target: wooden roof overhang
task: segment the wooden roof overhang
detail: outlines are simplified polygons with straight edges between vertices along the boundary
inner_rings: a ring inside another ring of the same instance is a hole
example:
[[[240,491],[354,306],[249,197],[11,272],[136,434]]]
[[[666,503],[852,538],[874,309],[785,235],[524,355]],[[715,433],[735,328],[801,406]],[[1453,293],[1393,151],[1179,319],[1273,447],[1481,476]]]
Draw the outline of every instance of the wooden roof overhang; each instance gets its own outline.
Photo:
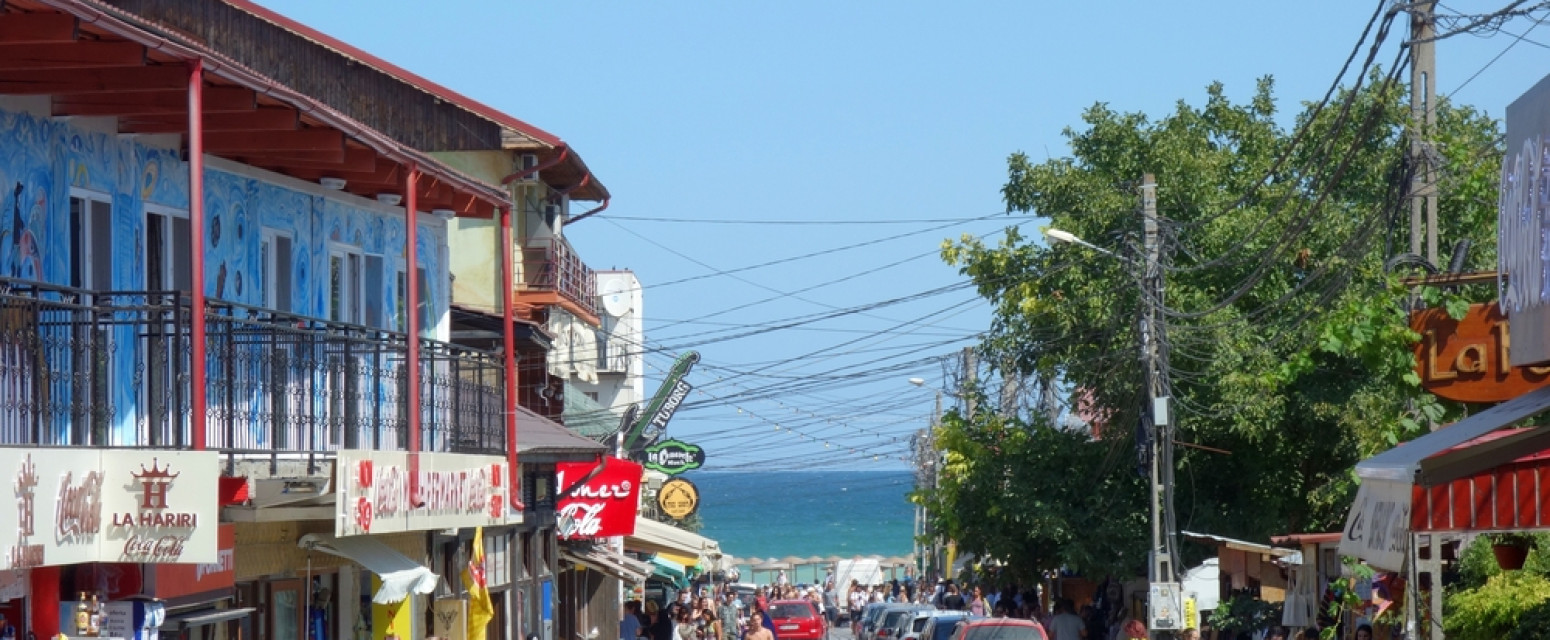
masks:
[[[197,59],[204,65],[203,104],[204,152],[313,183],[324,177],[345,179],[344,191],[369,198],[385,193],[404,195],[410,166],[420,173],[416,185],[419,210],[450,209],[460,216],[489,217],[509,202],[509,195],[501,188],[460,173],[423,152],[410,148],[306,95],[252,71],[200,43],[149,24],[93,0],[11,0],[0,10],[0,94],[49,95],[52,115],[116,117],[121,134],[181,134],[187,146],[190,64]]]

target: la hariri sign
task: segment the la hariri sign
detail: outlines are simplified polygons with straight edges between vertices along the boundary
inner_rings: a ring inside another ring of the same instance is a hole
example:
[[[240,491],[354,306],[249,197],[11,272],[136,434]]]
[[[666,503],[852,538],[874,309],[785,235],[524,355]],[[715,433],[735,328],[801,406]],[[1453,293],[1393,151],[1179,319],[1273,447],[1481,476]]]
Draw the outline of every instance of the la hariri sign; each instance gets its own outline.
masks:
[[[520,516],[507,509],[506,459],[496,456],[436,453],[419,453],[419,484],[421,505],[411,504],[408,453],[342,449],[337,456],[336,536],[342,536],[501,525],[520,521]]]
[[[14,509],[0,509],[0,570],[97,562],[156,563],[211,563],[217,560],[218,496],[219,458],[212,452],[75,449],[8,450],[0,459],[0,483],[8,484],[17,501]]]

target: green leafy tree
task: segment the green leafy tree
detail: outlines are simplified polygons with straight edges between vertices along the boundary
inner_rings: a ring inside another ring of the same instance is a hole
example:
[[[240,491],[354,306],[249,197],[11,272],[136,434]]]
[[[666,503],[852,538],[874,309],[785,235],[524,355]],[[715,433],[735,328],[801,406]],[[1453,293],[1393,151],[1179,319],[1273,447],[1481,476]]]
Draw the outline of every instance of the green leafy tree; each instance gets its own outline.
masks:
[[[1325,108],[1305,107],[1291,132],[1278,125],[1271,80],[1262,80],[1248,103],[1234,103],[1214,84],[1199,107],[1182,102],[1160,120],[1095,105],[1083,114],[1083,128],[1066,130],[1072,155],[1036,163],[1020,152],[1010,157],[1003,195],[1010,213],[1065,230],[1122,256],[1117,260],[1074,245],[1046,245],[1013,226],[995,246],[971,237],[943,244],[943,258],[969,276],[994,307],[992,326],[981,348],[986,362],[1004,363],[1002,374],[1058,380],[1101,430],[1097,455],[1072,441],[1066,467],[1045,465],[1034,450],[1025,480],[1033,495],[990,520],[1026,523],[1031,530],[1014,536],[981,520],[951,514],[955,479],[924,501],[949,508],[933,512],[968,550],[989,552],[1012,539],[1039,539],[1041,564],[1091,562],[1091,555],[1065,528],[1090,497],[1065,492],[1071,477],[1122,478],[1135,464],[1133,434],[1145,396],[1138,350],[1140,216],[1136,184],[1143,173],[1156,174],[1166,268],[1167,346],[1178,440],[1232,453],[1179,447],[1176,460],[1178,528],[1262,540],[1275,533],[1337,529],[1351,501],[1353,463],[1453,416],[1458,411],[1420,390],[1410,349],[1418,336],[1407,327],[1412,294],[1384,264],[1395,248],[1407,188],[1404,89],[1376,73]],[[1494,178],[1501,154],[1498,125],[1471,109],[1440,104],[1437,149],[1440,154],[1446,241],[1469,237],[1476,245],[1467,266],[1488,265],[1494,256]],[[982,414],[942,444],[962,457],[965,477],[990,478],[1022,462],[984,454],[974,433],[1002,429],[1003,417]],[[1111,503],[1105,519],[1120,523],[1145,522],[1144,499]],[[1427,291],[1425,299],[1461,315],[1465,301],[1458,294]],[[1137,540],[1108,552],[1132,562],[1145,546]]]

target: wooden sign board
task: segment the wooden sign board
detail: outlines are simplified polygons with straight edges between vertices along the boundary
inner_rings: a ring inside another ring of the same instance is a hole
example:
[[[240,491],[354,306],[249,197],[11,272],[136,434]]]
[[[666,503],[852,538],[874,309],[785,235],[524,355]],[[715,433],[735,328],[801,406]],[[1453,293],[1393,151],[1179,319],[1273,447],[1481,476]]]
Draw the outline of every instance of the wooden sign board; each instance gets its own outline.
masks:
[[[1452,320],[1443,309],[1429,309],[1412,313],[1410,326],[1422,336],[1415,349],[1417,371],[1424,389],[1440,397],[1461,402],[1486,403],[1506,401],[1534,389],[1550,385],[1550,366],[1516,367],[1511,365],[1509,324],[1496,303],[1472,305],[1462,320]]]

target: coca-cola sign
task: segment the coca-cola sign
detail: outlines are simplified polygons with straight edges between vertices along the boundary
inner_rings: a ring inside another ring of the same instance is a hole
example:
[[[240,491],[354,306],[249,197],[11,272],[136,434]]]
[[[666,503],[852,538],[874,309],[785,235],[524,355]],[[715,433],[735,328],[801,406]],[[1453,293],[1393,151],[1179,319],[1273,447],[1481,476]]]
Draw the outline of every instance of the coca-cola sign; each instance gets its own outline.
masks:
[[[118,450],[74,448],[70,449],[13,450],[0,453],[0,478],[9,480],[16,508],[0,510],[0,570],[99,562],[171,563],[216,561],[217,496],[208,489],[219,482],[219,458],[212,452]]]
[[[585,479],[597,469],[598,463],[556,463],[556,485],[563,494],[569,493],[557,506],[561,529],[558,536],[564,539],[633,535],[639,504],[639,487],[643,474],[643,466],[625,460],[609,457],[602,462],[603,468],[589,479]]]

